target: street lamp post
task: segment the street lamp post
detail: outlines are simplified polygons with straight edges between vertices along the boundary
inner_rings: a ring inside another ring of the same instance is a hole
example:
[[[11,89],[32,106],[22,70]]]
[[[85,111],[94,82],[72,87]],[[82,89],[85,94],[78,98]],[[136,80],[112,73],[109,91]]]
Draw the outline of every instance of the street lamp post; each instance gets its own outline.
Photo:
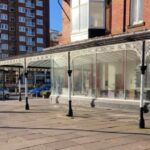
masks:
[[[139,124],[139,128],[145,128],[144,112],[144,77],[147,66],[145,64],[145,41],[143,41],[142,53],[141,62],[141,82],[140,97],[140,117]]]
[[[69,110],[67,116],[72,117],[73,117],[72,103],[71,96],[71,77],[72,71],[70,65],[70,52],[68,52],[68,89],[69,103]]]

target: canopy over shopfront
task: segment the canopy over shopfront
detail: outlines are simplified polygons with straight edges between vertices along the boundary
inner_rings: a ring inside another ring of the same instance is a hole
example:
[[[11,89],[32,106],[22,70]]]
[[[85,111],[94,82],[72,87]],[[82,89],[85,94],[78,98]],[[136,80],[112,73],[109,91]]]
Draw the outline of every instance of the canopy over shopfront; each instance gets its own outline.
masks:
[[[150,70],[150,30],[133,33],[104,37],[95,38],[80,42],[73,43],[66,45],[62,45],[45,49],[42,53],[34,53],[6,59],[0,61],[0,67],[21,67],[24,69],[25,77],[25,89],[26,105],[26,109],[29,109],[28,97],[27,80],[27,72],[29,68],[50,68],[51,76],[51,89],[52,93],[51,97],[69,95],[69,115],[73,114],[71,106],[71,95],[75,97],[76,96],[92,98],[100,99],[98,98],[125,99],[140,99],[140,68],[142,57],[143,41],[145,41],[145,51],[144,53],[146,57],[147,69],[145,81],[145,89],[144,91],[146,96],[144,98],[148,100],[150,99],[150,84],[149,80]]]

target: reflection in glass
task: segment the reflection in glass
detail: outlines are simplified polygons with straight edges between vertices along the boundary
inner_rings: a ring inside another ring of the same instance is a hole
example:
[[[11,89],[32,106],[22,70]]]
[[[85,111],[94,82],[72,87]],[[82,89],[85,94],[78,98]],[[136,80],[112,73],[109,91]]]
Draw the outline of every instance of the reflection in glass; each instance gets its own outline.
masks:
[[[139,99],[140,97],[140,73],[141,75],[140,68],[140,58],[136,56],[138,55],[135,53],[137,52],[131,51],[128,50],[127,52],[127,56],[126,60],[127,58],[126,77],[126,98],[129,99]]]
[[[150,101],[150,56],[148,56],[146,60],[147,62],[146,61],[147,67],[147,69],[145,73],[145,90],[144,88],[145,99],[148,101]]]
[[[141,74],[140,67],[140,59],[136,52],[131,50],[101,53],[97,53],[94,51],[89,54],[84,55],[83,51],[80,56],[78,51],[71,52],[72,64],[72,70],[73,68],[72,77],[72,91],[73,95],[78,96],[83,96],[103,98],[106,97],[106,98],[127,99],[139,99],[140,93],[140,78]],[[54,94],[57,95],[67,95],[68,91],[68,84],[67,63],[62,65],[68,58],[63,59],[65,60],[59,59],[59,66],[58,62],[54,62],[52,82]],[[150,81],[149,83],[150,67],[148,60],[148,66],[145,79],[145,97],[147,100],[150,99]]]
[[[55,68],[54,67],[53,73],[54,77],[53,78],[53,82],[54,94],[57,95],[67,95],[68,91],[68,81],[67,68],[65,67],[57,68],[59,67]]]
[[[74,68],[73,66],[73,91],[74,95],[82,95],[92,97],[90,96],[95,96],[95,69],[94,71],[95,64],[95,60],[94,62],[95,55],[88,55],[86,56],[82,56],[79,58],[74,59],[73,64]]]
[[[99,97],[122,98],[124,97],[124,51],[120,52],[116,52],[100,54],[97,54],[97,96]]]

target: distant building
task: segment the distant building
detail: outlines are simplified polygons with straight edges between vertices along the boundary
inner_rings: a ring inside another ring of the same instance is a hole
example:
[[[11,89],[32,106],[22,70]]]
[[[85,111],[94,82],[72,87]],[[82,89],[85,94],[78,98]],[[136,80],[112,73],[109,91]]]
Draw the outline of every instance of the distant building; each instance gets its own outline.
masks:
[[[56,30],[50,30],[50,46],[55,46],[59,44],[60,32]]]
[[[34,52],[38,52],[49,46],[49,0],[0,0],[0,59],[3,58],[10,56],[15,55]]]

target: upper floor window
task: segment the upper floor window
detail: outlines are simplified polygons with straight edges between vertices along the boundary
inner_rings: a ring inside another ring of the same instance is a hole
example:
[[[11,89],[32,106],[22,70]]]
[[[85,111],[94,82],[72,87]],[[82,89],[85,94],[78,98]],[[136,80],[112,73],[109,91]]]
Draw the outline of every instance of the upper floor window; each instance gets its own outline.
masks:
[[[4,30],[8,30],[8,24],[2,24],[4,23],[0,24],[0,29]]]
[[[105,0],[72,0],[71,7],[72,5],[72,33],[77,32],[84,31],[82,30],[87,30],[89,28],[99,28],[104,29],[105,27]]]
[[[37,38],[37,43],[43,44],[43,38]]]
[[[8,20],[8,15],[6,14],[0,14],[0,19],[3,20]]]
[[[19,31],[22,32],[26,32],[26,27],[24,26],[19,26]]]
[[[43,16],[43,11],[41,10],[36,10],[36,15],[41,16]]]
[[[26,12],[25,7],[18,7],[19,12],[24,13]]]
[[[131,10],[130,14],[131,12],[130,24],[133,25],[139,24],[143,22],[143,0],[131,0]]]
[[[8,40],[8,34],[1,34],[1,39],[4,40]]]
[[[38,6],[42,7],[43,5],[43,1],[41,0],[37,0],[36,2],[36,6]]]
[[[99,28],[104,29],[105,27],[105,0],[92,0],[91,2],[90,0],[89,6],[90,4],[89,9],[89,28]]]
[[[19,45],[19,51],[26,51],[26,46],[24,45]]]
[[[19,16],[19,22],[23,22],[24,23],[26,21],[25,18],[26,17]]]
[[[43,51],[43,47],[37,47],[37,52],[39,52]]]
[[[8,44],[1,44],[1,49],[4,50],[8,50]]]
[[[25,0],[19,0],[20,3],[25,3]]]
[[[88,13],[88,0],[72,0],[72,32],[79,32],[80,30],[88,28],[88,15],[87,17]]]
[[[41,28],[37,28],[36,30],[37,34],[43,34],[43,29]]]
[[[43,19],[36,19],[36,24],[39,25],[43,25]]]
[[[8,5],[6,4],[1,3],[0,5],[0,9],[5,10],[7,10],[8,9]]]
[[[33,51],[33,47],[29,46],[27,46],[26,49],[28,52],[32,52]]]
[[[19,36],[19,41],[21,42],[25,42],[26,41],[26,37],[24,36]]]
[[[31,35],[34,36],[35,34],[34,29],[30,28],[27,28],[27,33],[26,31],[27,35]]]

